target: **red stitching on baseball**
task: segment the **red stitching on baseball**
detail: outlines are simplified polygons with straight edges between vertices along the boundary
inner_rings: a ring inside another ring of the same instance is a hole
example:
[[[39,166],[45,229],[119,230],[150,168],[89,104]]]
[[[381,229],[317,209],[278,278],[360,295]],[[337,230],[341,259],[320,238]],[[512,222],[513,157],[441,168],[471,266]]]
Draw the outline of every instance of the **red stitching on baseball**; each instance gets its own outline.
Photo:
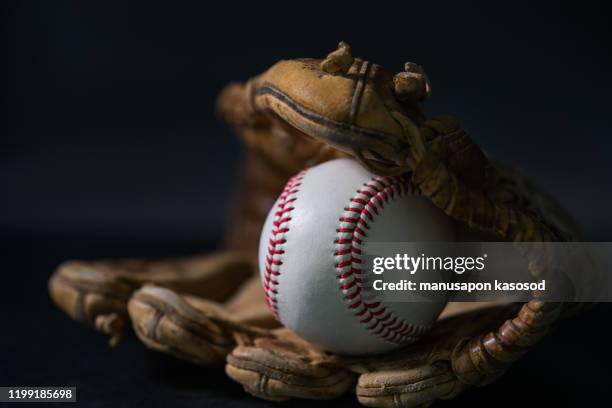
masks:
[[[349,307],[360,320],[367,330],[383,339],[394,343],[403,344],[412,343],[423,334],[429,330],[430,326],[413,325],[396,316],[379,302],[367,302],[362,296],[363,287],[362,282],[362,266],[361,251],[362,239],[367,237],[366,231],[370,229],[370,224],[384,207],[386,203],[411,191],[412,185],[407,177],[403,176],[395,177],[377,177],[366,183],[357,192],[350,202],[344,213],[339,219],[340,224],[336,231],[338,235],[334,242],[336,249],[335,253],[337,276],[339,287]]]
[[[296,201],[300,185],[306,171],[302,171],[289,180],[283,190],[279,198],[277,205],[277,209],[274,214],[273,227],[268,243],[268,250],[265,263],[264,278],[262,282],[266,301],[275,318],[279,320],[276,296],[278,293],[276,288],[280,274],[280,267],[283,263],[281,257],[285,253],[281,246],[286,243],[285,235],[290,229],[288,224],[291,219],[291,211],[295,208],[290,204]]]

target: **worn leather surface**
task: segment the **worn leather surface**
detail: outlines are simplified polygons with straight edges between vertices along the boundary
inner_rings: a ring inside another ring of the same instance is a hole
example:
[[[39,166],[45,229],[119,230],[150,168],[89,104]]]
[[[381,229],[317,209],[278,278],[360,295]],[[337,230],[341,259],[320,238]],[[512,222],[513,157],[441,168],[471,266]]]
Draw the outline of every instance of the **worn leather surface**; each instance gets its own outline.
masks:
[[[343,75],[325,73],[321,68],[322,59],[300,59],[279,62],[261,75],[251,80],[245,90],[253,112],[269,111],[293,128],[308,135],[313,136],[342,151],[352,154],[369,155],[375,150],[378,158],[385,158],[401,165],[405,162],[411,135],[415,126],[424,119],[416,105],[402,106],[395,98],[391,87],[392,77],[379,66],[359,59],[354,59],[348,71]]]
[[[153,283],[204,298],[221,301],[230,297],[237,289],[253,272],[254,257],[252,253],[235,251],[172,259],[138,259],[79,261],[67,261],[60,265],[49,280],[49,291],[52,299],[63,311],[75,320],[85,323],[110,336],[111,345],[116,345],[130,328],[127,313],[127,303],[133,292],[144,284]]]
[[[414,406],[441,398],[451,398],[468,386],[458,380],[450,367],[454,346],[463,339],[495,327],[515,314],[520,305],[497,305],[486,303],[449,303],[431,332],[414,345],[376,357],[351,357],[328,353],[304,340],[286,328],[274,329],[274,320],[268,310],[261,292],[259,280],[255,277],[235,297],[224,305],[189,295],[182,295],[167,289],[149,285],[136,292],[129,303],[129,311],[138,337],[149,347],[187,361],[205,365],[226,363],[226,373],[241,384],[251,394],[270,400],[286,400],[292,398],[325,399],[335,398],[346,392],[353,392],[365,406],[391,406],[398,401],[407,406]]]

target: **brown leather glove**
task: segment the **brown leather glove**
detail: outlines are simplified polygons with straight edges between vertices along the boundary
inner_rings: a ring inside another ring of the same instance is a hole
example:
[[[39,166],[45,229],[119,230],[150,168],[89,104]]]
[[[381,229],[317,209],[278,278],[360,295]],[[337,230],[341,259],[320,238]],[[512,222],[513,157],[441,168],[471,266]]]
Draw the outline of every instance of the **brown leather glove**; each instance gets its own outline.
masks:
[[[127,303],[133,292],[146,283],[154,283],[186,293],[194,294],[202,298],[222,301],[228,298],[253,274],[254,256],[252,252],[229,251],[206,255],[181,258],[152,260],[136,259],[83,261],[68,261],[59,266],[49,281],[49,291],[54,302],[67,314],[75,320],[85,323],[110,336],[110,345],[116,345],[130,328],[127,311]]]
[[[226,372],[250,393],[259,397],[272,400],[284,400],[292,398],[334,398],[352,389],[362,405],[378,407],[413,407],[431,404],[439,399],[451,399],[472,385],[481,386],[490,383],[501,376],[510,363],[519,358],[545,334],[560,312],[560,307],[535,301],[523,306],[517,305],[496,306],[485,304],[450,304],[429,334],[415,345],[381,356],[353,358],[330,355],[322,352],[287,331],[277,331],[274,339],[260,338],[249,344],[237,347],[227,358]]]
[[[415,103],[430,95],[430,83],[421,68],[408,62],[404,71],[392,77],[379,66],[353,57],[349,46],[343,43],[324,60],[306,59],[281,62],[246,84],[229,86],[219,99],[219,111],[247,144],[246,180],[230,242],[248,237],[233,247],[255,249],[258,227],[287,178],[298,169],[337,157],[351,155],[377,174],[397,174],[410,172],[421,193],[452,218],[469,227],[493,234],[499,239],[514,242],[576,239],[577,234],[571,222],[550,199],[538,191],[519,175],[489,160],[452,118],[426,119]],[[204,299],[199,294],[181,289],[181,268],[169,267],[166,281],[150,277],[148,272],[138,279],[125,279],[126,274],[95,272],[93,280],[88,273],[60,272],[50,281],[53,298],[66,312],[96,325],[104,331],[118,321],[125,325],[126,301],[136,334],[147,346],[199,364],[221,363],[227,354],[226,372],[250,393],[270,400],[335,398],[353,387],[360,402],[369,406],[425,406],[439,399],[451,398],[470,386],[482,386],[496,379],[541,338],[569,307],[535,300],[523,305],[449,304],[432,331],[418,343],[383,356],[352,358],[325,353],[283,328],[273,329],[255,278],[224,304]],[[531,273],[542,273],[547,265],[530,258]],[[208,270],[215,276],[224,276],[215,267]],[[145,282],[155,282],[156,286],[146,285],[129,296]]]
[[[557,322],[562,316],[573,312],[582,305],[549,303],[537,299],[524,304],[494,305],[488,304],[450,303],[430,333],[416,344],[383,356],[355,358],[342,357],[323,352],[284,330],[274,332],[274,337],[265,336],[244,342],[234,349],[227,358],[226,372],[252,394],[269,400],[334,398],[352,388],[361,404],[376,407],[407,407],[426,406],[440,399],[451,399],[468,388],[484,386],[500,378],[509,367],[531,349]],[[538,232],[535,222],[542,222],[546,231],[553,231],[564,240],[579,236],[573,224],[551,199],[540,192],[518,173],[497,163],[489,163],[495,182],[481,198],[512,209],[518,213],[525,211],[516,217],[512,233],[523,234],[527,239]],[[499,219],[500,225],[509,220],[505,216]],[[534,274],[542,264],[534,263]],[[465,213],[469,218],[478,211]],[[453,211],[464,210],[460,206]]]
[[[233,297],[223,304],[191,295],[179,294],[169,289],[154,285],[147,285],[135,292],[127,305],[136,335],[149,347],[155,350],[173,355],[184,360],[200,364],[222,364],[227,354],[245,339],[271,336],[270,328],[279,326],[267,309],[258,277],[253,275]]]
[[[526,304],[449,303],[428,335],[414,345],[381,356],[365,357],[348,357],[328,353],[305,341],[287,329],[278,327],[267,308],[258,277],[253,277],[233,298],[223,304],[188,295],[181,295],[166,288],[148,285],[135,292],[129,302],[129,311],[137,336],[150,348],[199,364],[218,364],[226,362],[226,373],[253,395],[270,400],[305,399],[332,399],[352,390],[363,405],[376,407],[419,406],[431,403],[438,399],[449,399],[473,385],[482,386],[500,377],[512,362],[518,359],[546,334],[563,310],[561,305],[532,301]]]

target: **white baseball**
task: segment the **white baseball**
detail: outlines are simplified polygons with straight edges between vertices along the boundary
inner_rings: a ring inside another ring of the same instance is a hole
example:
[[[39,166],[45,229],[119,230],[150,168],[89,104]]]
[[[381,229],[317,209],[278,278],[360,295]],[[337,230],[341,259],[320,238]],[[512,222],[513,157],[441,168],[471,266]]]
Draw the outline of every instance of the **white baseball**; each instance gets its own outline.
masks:
[[[338,159],[306,170],[291,178],[267,217],[260,240],[259,261],[262,282],[269,307],[279,321],[305,339],[333,352],[344,354],[368,354],[385,352],[414,341],[429,329],[445,305],[444,298],[421,303],[411,302],[387,302],[363,296],[361,280],[369,271],[361,270],[360,247],[368,242],[428,242],[453,240],[453,222],[426,199],[415,194],[408,177],[379,177],[369,172],[353,159]],[[414,274],[409,279],[418,279],[420,274]]]

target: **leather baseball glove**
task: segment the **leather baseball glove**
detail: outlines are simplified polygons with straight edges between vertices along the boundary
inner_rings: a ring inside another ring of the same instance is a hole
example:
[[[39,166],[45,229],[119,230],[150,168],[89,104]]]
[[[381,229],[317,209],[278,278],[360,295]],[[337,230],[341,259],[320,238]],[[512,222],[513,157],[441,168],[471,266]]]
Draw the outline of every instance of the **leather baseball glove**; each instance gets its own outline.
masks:
[[[553,201],[516,172],[489,159],[452,117],[427,119],[417,105],[431,94],[430,84],[421,66],[408,62],[403,71],[393,77],[377,65],[353,57],[349,45],[342,43],[324,59],[283,60],[245,84],[232,84],[219,96],[218,111],[235,129],[246,145],[241,192],[237,200],[235,221],[228,233],[226,252],[201,258],[151,262],[141,261],[71,262],[59,268],[50,281],[51,295],[66,313],[112,335],[115,343],[130,320],[137,336],[149,347],[198,364],[226,364],[226,373],[253,395],[270,400],[335,398],[353,388],[359,401],[366,406],[419,406],[454,397],[471,386],[483,386],[499,378],[513,363],[532,348],[561,317],[571,312],[579,306],[546,302],[536,298],[524,304],[449,303],[431,332],[414,345],[377,357],[349,357],[326,353],[277,324],[267,309],[254,262],[259,230],[264,218],[288,178],[301,169],[337,157],[351,156],[379,175],[409,174],[422,195],[459,223],[497,239],[512,242],[574,241],[579,235],[574,225]],[[548,276],[548,264],[537,252],[526,252],[530,273],[537,277]]]
[[[134,259],[83,261],[69,261],[60,265],[49,281],[50,295],[59,308],[74,319],[92,326],[102,333],[109,335],[111,347],[117,345],[126,333],[131,333],[131,325],[127,311],[127,303],[134,291],[146,283],[154,283],[186,293],[213,300],[223,301],[229,298],[252,273],[254,260],[251,252],[228,251],[213,254],[171,259]]]
[[[381,356],[369,357],[348,357],[328,353],[305,341],[287,329],[274,326],[275,322],[266,305],[258,277],[253,277],[228,303],[220,304],[155,286],[146,286],[136,292],[129,301],[129,311],[137,336],[151,348],[200,364],[226,363],[225,372],[253,395],[270,400],[285,400],[294,398],[317,399],[334,398],[352,390],[363,405],[379,407],[418,406],[429,404],[439,399],[450,399],[472,386],[483,386],[499,378],[517,360],[531,349],[556,324],[560,317],[574,311],[564,304],[548,303],[535,299],[525,304],[463,303],[449,303],[430,332],[416,344]],[[526,188],[524,179],[506,169],[504,174],[516,177],[505,181],[517,191]],[[548,199],[530,190],[522,190],[546,205],[553,205]]]

